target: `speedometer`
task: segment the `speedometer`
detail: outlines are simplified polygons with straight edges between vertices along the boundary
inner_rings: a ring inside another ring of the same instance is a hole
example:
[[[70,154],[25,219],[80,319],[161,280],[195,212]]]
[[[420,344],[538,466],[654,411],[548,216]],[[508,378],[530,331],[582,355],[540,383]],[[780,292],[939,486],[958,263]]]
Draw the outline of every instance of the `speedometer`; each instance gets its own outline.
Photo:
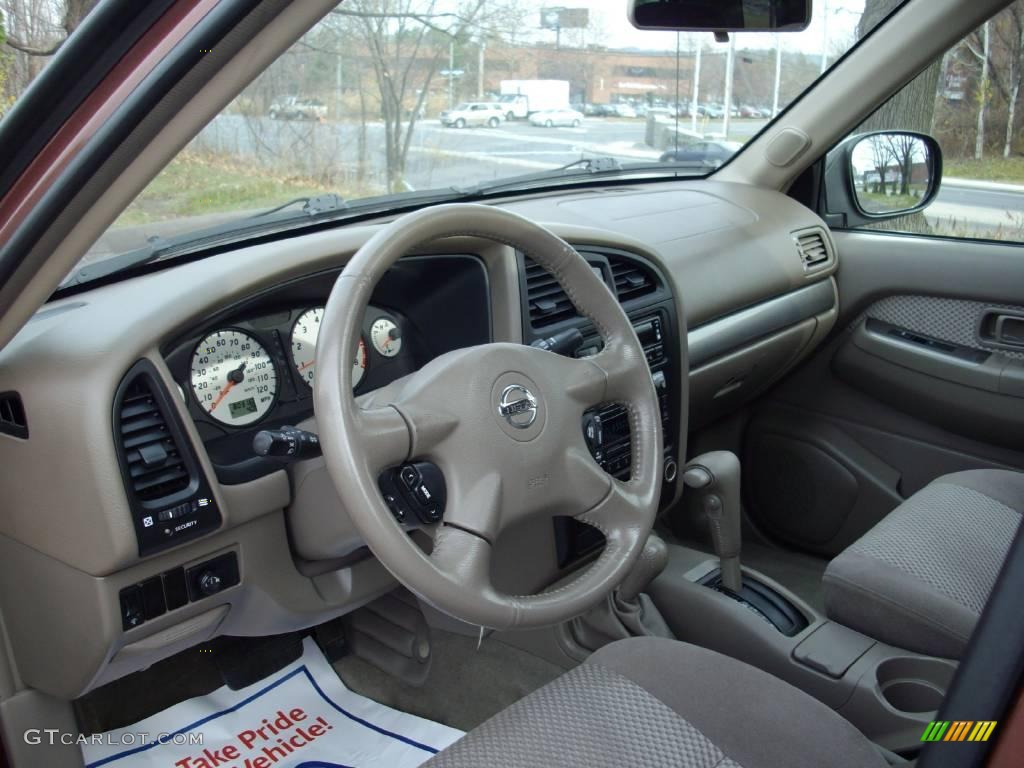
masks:
[[[293,361],[297,371],[304,381],[312,387],[314,381],[316,344],[324,312],[324,307],[307,309],[297,319],[293,327],[291,340]],[[368,357],[365,343],[361,337],[358,342],[356,356],[353,362],[352,376],[353,388],[357,387],[363,378],[368,362]]]
[[[253,423],[264,417],[273,404],[277,394],[277,373],[273,362],[265,348],[251,336],[238,330],[222,330],[210,334],[199,342],[193,355],[191,367],[191,387],[202,409],[217,421],[234,426],[241,426]]]

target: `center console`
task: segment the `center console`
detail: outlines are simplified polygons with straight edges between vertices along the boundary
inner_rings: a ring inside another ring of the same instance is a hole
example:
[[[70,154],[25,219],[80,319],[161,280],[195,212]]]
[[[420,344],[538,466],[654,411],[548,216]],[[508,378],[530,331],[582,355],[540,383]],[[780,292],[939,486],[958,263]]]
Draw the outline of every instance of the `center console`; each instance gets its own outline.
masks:
[[[670,504],[676,496],[679,463],[678,448],[680,389],[681,376],[678,355],[680,340],[674,298],[664,277],[655,265],[638,255],[617,249],[578,245],[577,249],[617,298],[630,319],[642,346],[658,394],[664,437],[663,475],[661,506]],[[533,344],[576,329],[579,341],[568,353],[581,358],[600,352],[602,340],[591,322],[578,314],[553,276],[527,257],[520,255],[524,343]],[[585,412],[581,426],[585,442],[594,458],[607,473],[621,479],[628,477],[632,457],[628,414],[620,403],[607,403]],[[593,552],[603,544],[603,538],[598,530],[567,517],[554,520],[559,567],[565,567]]]

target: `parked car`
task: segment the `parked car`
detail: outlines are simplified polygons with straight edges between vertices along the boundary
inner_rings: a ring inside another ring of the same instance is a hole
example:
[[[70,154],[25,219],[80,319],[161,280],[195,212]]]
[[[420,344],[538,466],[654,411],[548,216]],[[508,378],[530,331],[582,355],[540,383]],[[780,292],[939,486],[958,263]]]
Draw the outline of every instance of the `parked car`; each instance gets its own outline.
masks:
[[[463,128],[469,126],[484,126],[496,128],[500,125],[504,118],[504,112],[500,104],[486,102],[461,103],[453,109],[442,111],[440,115],[440,122],[446,127]]]
[[[532,125],[545,127],[564,126],[578,127],[582,123],[584,116],[581,112],[568,108],[547,110],[533,113],[530,117],[529,120]]]
[[[312,98],[302,98],[293,96],[272,104],[269,110],[269,118],[274,119],[323,120],[327,114],[326,104],[318,99]]]
[[[712,104],[706,104],[697,106],[697,115],[703,117],[708,117],[714,119],[721,119],[724,115],[724,110],[721,106]]]
[[[637,114],[636,110],[631,105],[623,103],[611,105],[612,109],[612,115],[625,118],[636,118]]]
[[[660,162],[674,162],[699,164],[714,167],[720,166],[742,148],[742,143],[731,141],[704,141],[682,146],[677,149],[669,149],[660,156]]]

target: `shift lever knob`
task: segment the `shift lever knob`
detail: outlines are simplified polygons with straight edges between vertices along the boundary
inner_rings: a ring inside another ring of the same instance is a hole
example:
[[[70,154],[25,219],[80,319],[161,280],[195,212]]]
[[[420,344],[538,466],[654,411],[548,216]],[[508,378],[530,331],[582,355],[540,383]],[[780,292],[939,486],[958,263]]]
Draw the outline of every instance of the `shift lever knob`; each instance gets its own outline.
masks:
[[[696,457],[687,464],[682,475],[684,484],[700,492],[704,512],[708,515],[713,546],[721,562],[722,586],[738,594],[742,588],[742,580],[739,557],[741,549],[740,464],[734,453],[727,451],[714,451]]]

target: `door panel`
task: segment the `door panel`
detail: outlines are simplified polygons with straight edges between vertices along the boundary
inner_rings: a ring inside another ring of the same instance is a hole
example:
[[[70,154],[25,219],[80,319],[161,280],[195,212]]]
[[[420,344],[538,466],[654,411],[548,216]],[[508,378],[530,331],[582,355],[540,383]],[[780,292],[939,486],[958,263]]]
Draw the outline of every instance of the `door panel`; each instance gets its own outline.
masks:
[[[830,341],[754,406],[744,440],[744,489],[749,515],[764,532],[802,548],[828,555],[836,554],[884,516],[902,500],[942,474],[967,469],[998,467],[1024,469],[1024,344],[1017,348],[1017,316],[1024,316],[1024,246],[861,232],[838,232],[840,319]]]

